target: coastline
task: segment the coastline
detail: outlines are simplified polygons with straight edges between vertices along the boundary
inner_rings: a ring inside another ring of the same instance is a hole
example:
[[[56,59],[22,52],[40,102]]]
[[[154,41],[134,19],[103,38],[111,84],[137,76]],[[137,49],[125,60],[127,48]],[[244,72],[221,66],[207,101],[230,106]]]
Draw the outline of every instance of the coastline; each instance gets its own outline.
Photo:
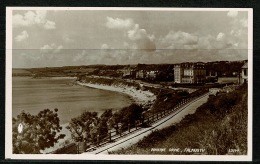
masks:
[[[124,86],[106,85],[99,84],[87,83],[77,81],[76,84],[87,87],[98,89],[107,90],[121,93],[126,94],[133,98],[134,101],[138,104],[145,104],[154,101],[156,98],[156,96],[152,93],[150,91],[146,91],[138,90],[133,87]]]

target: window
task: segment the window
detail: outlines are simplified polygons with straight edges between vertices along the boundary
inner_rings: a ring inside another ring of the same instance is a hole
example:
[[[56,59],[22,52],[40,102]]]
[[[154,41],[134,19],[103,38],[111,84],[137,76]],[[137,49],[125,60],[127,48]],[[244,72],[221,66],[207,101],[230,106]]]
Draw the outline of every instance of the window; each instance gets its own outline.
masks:
[[[244,71],[244,75],[247,76],[247,70],[246,69],[242,70]]]

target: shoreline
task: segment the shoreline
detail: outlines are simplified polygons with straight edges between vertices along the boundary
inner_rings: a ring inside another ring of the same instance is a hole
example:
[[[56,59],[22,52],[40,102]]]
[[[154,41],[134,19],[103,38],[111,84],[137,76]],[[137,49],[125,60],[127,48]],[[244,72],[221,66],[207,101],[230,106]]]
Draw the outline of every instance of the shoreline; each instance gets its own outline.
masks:
[[[121,93],[126,94],[131,97],[132,97],[134,101],[138,104],[145,104],[154,101],[156,98],[156,96],[152,93],[149,91],[136,90],[134,87],[123,86],[107,85],[98,84],[88,83],[81,82],[77,81],[76,84],[83,86],[89,87],[92,88],[105,90],[117,92]]]

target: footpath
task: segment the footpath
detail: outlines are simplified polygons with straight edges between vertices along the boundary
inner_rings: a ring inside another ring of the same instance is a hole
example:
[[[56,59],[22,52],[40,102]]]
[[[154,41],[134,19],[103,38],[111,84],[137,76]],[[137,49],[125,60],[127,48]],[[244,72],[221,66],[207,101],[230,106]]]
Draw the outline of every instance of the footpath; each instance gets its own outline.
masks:
[[[166,127],[177,123],[181,121],[186,115],[194,113],[198,107],[207,102],[209,96],[209,92],[200,97],[184,105],[177,110],[171,113],[167,116],[155,122],[149,127],[145,128],[141,128],[127,134],[123,134],[123,137],[118,137],[112,138],[112,142],[105,145],[101,147],[99,147],[95,150],[90,152],[85,152],[82,154],[109,154],[109,152],[119,150],[123,148],[126,148],[136,143],[144,137],[149,135],[151,133],[156,130],[162,129]]]

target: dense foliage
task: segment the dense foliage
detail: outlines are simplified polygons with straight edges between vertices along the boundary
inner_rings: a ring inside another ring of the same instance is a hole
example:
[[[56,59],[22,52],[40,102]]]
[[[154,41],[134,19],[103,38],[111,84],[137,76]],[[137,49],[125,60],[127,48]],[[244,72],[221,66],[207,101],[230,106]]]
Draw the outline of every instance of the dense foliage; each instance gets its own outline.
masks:
[[[23,111],[16,117],[18,118],[13,118],[12,124],[13,123],[12,129],[13,133],[13,153],[18,154],[36,154],[40,153],[40,150],[54,146],[54,144],[58,142],[58,140],[63,138],[66,136],[63,134],[59,134],[59,133],[62,128],[59,123],[60,121],[57,113],[59,109],[55,109],[54,111],[48,109],[44,109],[46,110],[41,111],[36,115],[31,115],[30,113],[26,113]],[[18,126],[22,123],[22,127],[20,127],[20,134],[18,131]]]
[[[160,92],[156,93],[157,97],[157,98],[155,102],[152,107],[151,113],[155,113],[159,111],[168,110],[170,110],[174,108],[181,100],[189,98],[193,98],[203,94],[203,93],[207,92],[207,89],[206,89],[200,88],[202,89],[199,89],[194,92],[189,94],[187,91],[177,91],[169,89],[160,89]]]
[[[97,112],[90,112],[86,111],[79,116],[71,119],[68,126],[66,128],[70,130],[72,139],[78,142],[81,142],[87,140],[94,140],[97,132],[97,128],[98,120]]]
[[[87,111],[83,113],[79,116],[72,119],[67,127],[70,130],[71,134],[73,140],[77,142],[85,142],[89,144],[95,144],[104,138],[108,137],[109,133],[108,132],[113,129],[119,132],[119,123],[122,125],[120,130],[125,130],[128,126],[129,123],[132,126],[134,126],[135,121],[141,119],[142,109],[142,107],[136,104],[131,104],[130,106],[122,108],[122,109],[117,111],[114,113],[112,113],[112,109],[107,110],[99,116],[96,112],[91,112]]]

